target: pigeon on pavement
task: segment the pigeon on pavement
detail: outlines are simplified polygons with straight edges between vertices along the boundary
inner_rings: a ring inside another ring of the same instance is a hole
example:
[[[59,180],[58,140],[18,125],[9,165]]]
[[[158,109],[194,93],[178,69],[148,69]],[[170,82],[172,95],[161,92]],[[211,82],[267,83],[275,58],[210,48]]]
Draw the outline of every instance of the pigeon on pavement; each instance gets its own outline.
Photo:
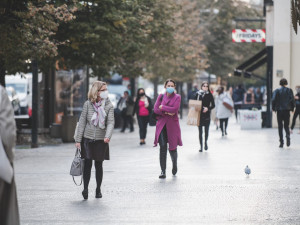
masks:
[[[245,174],[250,175],[251,173],[251,169],[247,166],[249,165],[247,165],[244,171],[245,171]]]

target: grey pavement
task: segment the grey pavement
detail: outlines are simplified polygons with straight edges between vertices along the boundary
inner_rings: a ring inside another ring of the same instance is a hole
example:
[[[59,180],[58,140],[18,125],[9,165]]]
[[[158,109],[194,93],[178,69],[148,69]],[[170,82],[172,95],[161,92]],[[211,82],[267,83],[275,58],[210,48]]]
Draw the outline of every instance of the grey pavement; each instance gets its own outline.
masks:
[[[70,166],[75,152],[74,144],[64,144],[56,146],[41,147],[37,149],[17,149],[15,167],[21,219],[23,225],[27,224],[40,225],[45,224],[49,225],[118,224],[122,225],[143,224],[300,224],[300,135],[296,130],[292,136],[291,147],[278,148],[279,143],[276,129],[242,130],[232,117],[229,124],[228,137],[222,138],[220,131],[216,130],[215,126],[211,125],[209,141],[209,148],[207,152],[199,153],[198,128],[185,125],[185,120],[181,121],[183,147],[179,147],[178,176],[171,176],[171,161],[168,154],[167,178],[163,180],[157,179],[160,173],[159,160],[159,147],[153,149],[154,127],[148,128],[147,146],[139,146],[138,127],[135,125],[135,132],[122,134],[119,130],[115,130],[110,146],[111,160],[104,162],[104,178],[102,188],[103,199],[94,198],[96,184],[93,170],[89,192],[89,199],[84,201],[81,195],[82,187],[75,186],[69,173]],[[248,178],[243,171],[247,164],[253,171]]]

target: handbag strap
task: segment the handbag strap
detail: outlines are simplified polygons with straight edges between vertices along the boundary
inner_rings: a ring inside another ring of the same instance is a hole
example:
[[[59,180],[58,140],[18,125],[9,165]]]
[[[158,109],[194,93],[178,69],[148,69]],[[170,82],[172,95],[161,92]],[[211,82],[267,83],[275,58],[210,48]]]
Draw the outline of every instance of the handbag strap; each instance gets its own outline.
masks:
[[[74,178],[74,176],[72,176],[73,178],[73,182],[74,182],[76,186],[80,186],[82,183],[82,181],[83,179],[81,174],[81,181],[79,185],[77,184]]]

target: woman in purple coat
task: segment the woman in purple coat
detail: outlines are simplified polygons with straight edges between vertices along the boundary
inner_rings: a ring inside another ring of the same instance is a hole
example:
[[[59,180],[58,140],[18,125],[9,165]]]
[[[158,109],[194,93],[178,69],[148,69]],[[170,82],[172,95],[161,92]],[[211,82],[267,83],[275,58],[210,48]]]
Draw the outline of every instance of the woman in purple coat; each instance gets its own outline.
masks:
[[[177,170],[177,156],[178,158],[177,149],[177,145],[182,146],[181,133],[178,116],[178,111],[180,107],[181,100],[181,96],[175,93],[176,84],[174,80],[168,79],[165,83],[166,94],[158,97],[154,107],[154,112],[158,115],[157,119],[155,138],[154,145],[156,147],[158,142],[160,146],[160,157],[161,175],[158,177],[162,179],[166,178],[166,165],[168,144],[169,142],[169,152],[173,163],[172,174],[176,176]]]

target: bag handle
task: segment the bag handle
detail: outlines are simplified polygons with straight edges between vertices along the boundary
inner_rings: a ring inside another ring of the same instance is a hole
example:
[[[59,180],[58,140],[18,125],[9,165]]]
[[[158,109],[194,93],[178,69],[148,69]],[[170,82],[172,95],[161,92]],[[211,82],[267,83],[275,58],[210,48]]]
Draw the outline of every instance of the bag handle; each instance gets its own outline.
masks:
[[[76,186],[80,186],[82,183],[82,181],[83,179],[81,175],[81,181],[79,185],[77,184],[74,178],[74,176],[72,176],[73,178],[73,182],[74,182]]]

